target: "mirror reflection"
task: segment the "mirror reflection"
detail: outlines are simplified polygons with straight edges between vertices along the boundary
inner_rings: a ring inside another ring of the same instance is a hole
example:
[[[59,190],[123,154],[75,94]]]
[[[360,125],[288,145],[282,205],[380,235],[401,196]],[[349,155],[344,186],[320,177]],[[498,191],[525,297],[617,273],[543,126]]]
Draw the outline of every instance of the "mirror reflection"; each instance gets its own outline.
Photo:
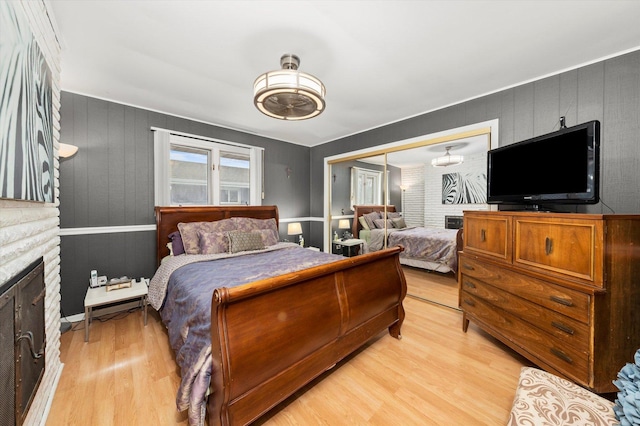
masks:
[[[408,296],[456,309],[458,302],[457,269],[457,253],[462,243],[462,218],[464,210],[486,210],[486,153],[490,146],[490,134],[487,132],[437,143],[413,144],[405,149],[395,149],[378,155],[333,162],[330,166],[331,179],[330,192],[330,226],[333,252],[338,254],[355,255],[384,248],[386,244],[392,245],[401,244],[406,248],[400,259],[407,280]],[[350,231],[343,233],[347,222],[350,226]],[[347,247],[353,241],[354,247]]]

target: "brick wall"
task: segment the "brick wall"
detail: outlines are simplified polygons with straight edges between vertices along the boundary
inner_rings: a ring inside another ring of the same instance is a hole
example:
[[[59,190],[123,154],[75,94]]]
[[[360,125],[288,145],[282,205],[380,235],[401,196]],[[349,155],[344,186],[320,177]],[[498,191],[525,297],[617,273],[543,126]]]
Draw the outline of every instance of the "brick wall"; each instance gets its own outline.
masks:
[[[484,204],[464,204],[448,205],[442,204],[442,174],[459,172],[463,174],[486,169],[486,153],[471,156],[466,156],[464,161],[461,165],[445,167],[434,167],[429,164],[422,166],[402,169],[402,185],[406,188],[404,196],[404,217],[408,226],[420,226],[444,228],[444,216],[462,216],[464,210],[488,210],[488,206]]]
[[[54,182],[56,189],[56,198],[53,203],[40,203],[9,200],[0,200],[0,275],[0,284],[4,283],[40,257],[44,258],[46,295],[45,305],[46,360],[45,373],[24,424],[29,425],[43,424],[62,368],[59,349],[60,329],[60,253],[58,196],[59,178],[59,165],[57,157],[60,131],[60,44],[56,35],[55,25],[44,2],[39,1],[16,1],[11,3],[19,12],[23,11],[29,22],[33,33],[47,61],[52,74],[52,91],[55,159]]]

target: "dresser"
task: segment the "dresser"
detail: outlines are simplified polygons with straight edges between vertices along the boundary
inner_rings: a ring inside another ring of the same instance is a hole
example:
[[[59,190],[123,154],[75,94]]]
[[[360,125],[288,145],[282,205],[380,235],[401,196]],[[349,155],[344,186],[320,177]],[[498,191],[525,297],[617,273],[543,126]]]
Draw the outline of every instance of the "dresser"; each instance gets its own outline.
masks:
[[[610,215],[558,213],[489,211],[490,212],[464,212],[464,243],[459,259],[459,305],[463,313],[463,329],[466,333],[470,321],[543,369],[567,378],[598,393],[616,392],[617,388],[613,384],[619,370],[628,362],[632,362],[635,351],[640,348],[640,215]]]

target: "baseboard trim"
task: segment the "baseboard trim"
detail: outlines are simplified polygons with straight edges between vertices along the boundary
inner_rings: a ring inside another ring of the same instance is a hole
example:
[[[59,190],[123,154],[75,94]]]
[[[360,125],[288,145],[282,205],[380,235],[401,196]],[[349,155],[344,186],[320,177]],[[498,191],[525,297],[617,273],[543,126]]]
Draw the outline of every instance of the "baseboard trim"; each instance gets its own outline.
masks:
[[[62,373],[64,366],[62,362],[55,376],[53,385],[51,390],[48,396],[42,416],[39,423],[39,426],[46,426],[47,421],[48,417],[52,404]]]

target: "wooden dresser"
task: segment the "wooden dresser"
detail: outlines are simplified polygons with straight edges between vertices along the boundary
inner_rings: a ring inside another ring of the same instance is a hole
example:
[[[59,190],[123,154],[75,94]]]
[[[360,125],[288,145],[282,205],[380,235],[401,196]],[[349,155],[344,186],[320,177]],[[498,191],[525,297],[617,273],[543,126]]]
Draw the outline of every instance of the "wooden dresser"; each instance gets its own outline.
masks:
[[[640,215],[612,215],[494,211],[490,212],[464,212],[464,244],[459,260],[459,305],[463,312],[463,331],[467,331],[469,320],[542,368],[571,380],[598,393],[616,392],[617,388],[612,383],[625,363],[632,362],[635,351],[640,348]]]

